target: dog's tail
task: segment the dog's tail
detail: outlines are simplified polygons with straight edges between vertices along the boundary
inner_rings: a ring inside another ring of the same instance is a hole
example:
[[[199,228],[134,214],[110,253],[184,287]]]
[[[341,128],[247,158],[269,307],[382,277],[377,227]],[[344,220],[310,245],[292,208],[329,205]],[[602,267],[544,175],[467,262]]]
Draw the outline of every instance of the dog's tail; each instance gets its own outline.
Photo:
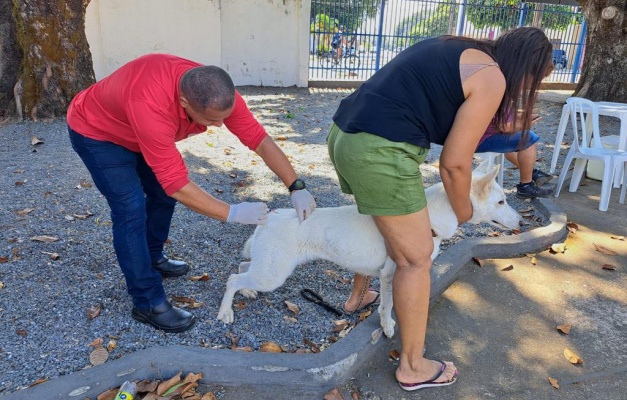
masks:
[[[251,253],[250,249],[251,247],[252,236],[245,242],[242,252],[242,256],[248,259],[250,259]]]

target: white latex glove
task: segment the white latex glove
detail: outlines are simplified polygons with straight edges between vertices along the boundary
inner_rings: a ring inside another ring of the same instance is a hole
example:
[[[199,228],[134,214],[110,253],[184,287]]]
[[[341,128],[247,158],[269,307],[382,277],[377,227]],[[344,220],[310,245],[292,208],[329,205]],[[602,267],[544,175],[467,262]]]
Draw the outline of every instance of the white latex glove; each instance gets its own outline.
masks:
[[[304,220],[309,217],[316,207],[316,203],[314,197],[305,189],[300,190],[296,190],[291,193],[291,199],[294,207],[296,211],[300,223]]]
[[[268,206],[262,202],[244,202],[234,205],[230,205],[230,210],[226,222],[233,223],[247,224],[264,225],[267,221]]]

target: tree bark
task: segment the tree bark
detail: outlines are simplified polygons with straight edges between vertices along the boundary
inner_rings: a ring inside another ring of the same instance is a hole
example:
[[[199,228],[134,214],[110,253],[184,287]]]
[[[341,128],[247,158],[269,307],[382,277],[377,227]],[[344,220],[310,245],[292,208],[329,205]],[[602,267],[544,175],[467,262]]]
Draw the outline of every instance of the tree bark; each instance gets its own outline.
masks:
[[[0,119],[16,116],[17,112],[13,92],[17,82],[22,54],[16,42],[16,29],[14,16],[13,14],[14,8],[12,0],[0,0]]]
[[[625,15],[627,11],[627,0],[580,0],[582,10],[587,23],[586,45],[581,76],[575,91],[575,96],[587,98],[594,101],[610,101],[627,103],[627,19]]]
[[[69,102],[80,91],[95,81],[90,50],[85,33],[85,12],[90,0],[13,0],[14,18],[16,29],[17,43],[22,53],[21,68],[17,81],[17,88],[14,92],[15,100],[19,105],[20,116],[34,120],[49,119],[65,115]]]

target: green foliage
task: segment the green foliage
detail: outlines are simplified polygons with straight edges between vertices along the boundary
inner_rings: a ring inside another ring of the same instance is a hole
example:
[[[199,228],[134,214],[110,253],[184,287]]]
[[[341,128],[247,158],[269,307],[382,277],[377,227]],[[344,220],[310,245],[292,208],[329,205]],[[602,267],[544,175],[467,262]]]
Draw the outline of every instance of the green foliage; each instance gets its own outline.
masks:
[[[330,24],[324,28],[330,27],[331,29],[325,31],[331,31],[338,26],[342,25],[346,27],[348,33],[353,32],[359,29],[365,19],[376,17],[381,0],[311,0],[311,11],[310,15],[314,15],[314,23],[317,22],[318,15],[323,15],[329,18]]]
[[[509,29],[518,26],[523,4],[520,0],[467,0],[466,17],[476,28],[499,27],[503,29]],[[555,5],[544,4],[540,27],[544,29],[552,29],[565,30],[570,24],[577,23],[571,7]],[[539,10],[540,5],[536,3],[527,3],[527,11],[522,25],[528,26],[532,25],[534,16]]]
[[[416,13],[406,18],[397,25],[396,30],[397,35],[406,37],[399,43],[404,47],[408,46],[424,39],[437,36],[449,34],[454,34],[459,7],[457,4],[443,3],[438,5],[435,12],[426,13],[425,10]]]

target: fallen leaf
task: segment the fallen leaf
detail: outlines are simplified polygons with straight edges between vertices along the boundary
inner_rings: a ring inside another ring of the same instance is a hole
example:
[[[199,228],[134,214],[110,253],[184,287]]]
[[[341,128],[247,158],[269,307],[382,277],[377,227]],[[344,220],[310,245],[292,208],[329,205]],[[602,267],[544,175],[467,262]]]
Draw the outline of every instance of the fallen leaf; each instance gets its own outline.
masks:
[[[113,340],[110,340],[107,345],[107,351],[110,352],[117,348],[117,342]]]
[[[157,389],[158,385],[158,381],[152,380],[154,381],[149,381],[145,380],[137,383],[138,391],[139,392],[153,392]]]
[[[217,400],[217,398],[215,394],[211,392],[208,392],[204,394],[200,400]]]
[[[499,232],[491,232],[487,235],[490,237],[497,237],[501,235],[501,233]]]
[[[566,244],[564,243],[556,243],[551,245],[550,250],[554,253],[564,253],[566,249]]]
[[[98,316],[101,312],[103,308],[102,304],[96,304],[98,305],[93,305],[88,307],[86,312],[89,319],[92,320]]]
[[[100,365],[106,362],[109,356],[109,354],[106,349],[101,346],[98,346],[90,353],[89,358],[90,363],[94,366],[99,365]]]
[[[196,303],[196,300],[192,298],[181,296],[172,296],[172,300],[182,303],[192,304]]]
[[[200,276],[192,276],[190,279],[190,281],[209,281],[210,279],[209,275],[206,273],[204,273]]]
[[[38,136],[33,136],[31,140],[31,145],[34,145],[32,146],[45,143],[44,142],[38,138],[36,137]]]
[[[306,338],[305,337],[304,342],[305,344],[309,346],[313,353],[318,353],[320,352],[320,348],[313,342],[310,340]]]
[[[4,288],[5,285],[4,284],[1,280],[0,282],[0,289]]]
[[[90,347],[97,347],[102,346],[103,340],[102,338],[96,338],[98,339],[94,339],[91,343],[86,346]]]
[[[286,300],[285,303],[287,307],[291,312],[295,314],[299,314],[300,310],[300,308],[295,304],[291,302]]]
[[[16,334],[20,336],[25,337],[27,336],[27,331],[24,329],[17,329],[15,332]]]
[[[340,320],[334,321],[334,327],[331,332],[333,333],[337,333],[340,332],[348,326],[348,321],[345,319]]]
[[[571,222],[567,222],[567,224],[566,225],[570,232],[574,233],[579,230],[579,226],[575,223]]]
[[[45,235],[42,235],[38,236],[34,236],[30,238],[30,240],[35,241],[43,242],[45,243],[54,242],[58,240],[58,238],[56,237]]]
[[[619,240],[623,241],[625,240],[624,236],[620,236],[610,235],[611,239]]]
[[[239,311],[245,308],[247,304],[243,301],[235,301],[233,305],[234,308]]]
[[[183,381],[183,383],[187,384],[188,383],[192,383],[197,382],[197,381],[202,379],[203,378],[203,374],[201,373],[195,374],[191,372],[189,372],[185,377]]]
[[[344,400],[344,398],[342,394],[338,388],[334,388],[326,394],[325,395],[323,398],[323,400]]]
[[[616,268],[614,265],[608,264],[604,264],[600,267],[604,270],[608,270],[612,271],[617,269]]]
[[[360,400],[360,398],[359,393],[355,391],[351,391],[351,396],[353,400]]]
[[[366,319],[366,318],[372,314],[372,312],[371,310],[367,310],[359,314],[359,320],[362,321]]]
[[[282,351],[281,347],[275,343],[273,342],[264,342],[266,343],[262,343],[259,349],[262,352],[281,353]]]
[[[521,233],[522,231],[520,229],[514,228],[516,229],[512,229],[511,232],[513,235],[517,235]]]
[[[398,361],[400,358],[400,354],[398,350],[394,349],[388,353],[389,358],[394,361]]]
[[[536,257],[532,257],[530,261],[532,265],[537,265],[537,261]]]
[[[567,360],[573,364],[583,364],[583,359],[577,354],[573,351],[568,348],[564,348],[564,355]]]
[[[373,331],[371,335],[371,339],[370,343],[374,345],[375,344],[378,342],[382,335],[382,328],[379,327]]]
[[[115,400],[115,398],[117,394],[119,388],[113,388],[115,389],[110,389],[104,392],[97,396],[97,400]]]
[[[94,185],[90,182],[86,181],[82,181],[79,183],[79,187],[86,188],[90,188]]]
[[[554,388],[559,389],[559,387],[560,387],[557,379],[550,377],[548,379],[550,383]]]
[[[483,260],[476,257],[472,257],[472,259],[475,263],[479,265],[479,267],[483,267],[484,266],[484,262]]]
[[[604,247],[593,243],[593,244],[595,247],[596,251],[600,252],[607,255],[617,255],[617,253]]]
[[[283,319],[288,322],[292,323],[296,323],[299,321],[296,318],[288,316],[283,316]]]
[[[503,271],[510,271],[514,269],[514,266],[510,264],[510,265],[500,270]]]
[[[49,380],[46,379],[44,378],[41,378],[37,379],[34,383],[29,386],[30,387],[32,387],[45,382]]]
[[[179,373],[168,380],[163,382],[158,385],[156,392],[157,395],[161,396],[168,390],[172,387],[180,383],[181,381],[181,376],[182,372],[179,372]]]
[[[22,216],[26,215],[35,210],[33,209],[35,208],[27,208],[22,210],[16,211],[16,214]]]
[[[249,352],[253,352],[253,351],[252,347],[248,346],[244,346],[246,347],[233,347],[230,349],[236,351]]]
[[[561,324],[556,327],[557,329],[558,330],[563,333],[568,335],[572,327],[572,325],[570,324]]]
[[[94,214],[88,211],[84,214],[73,214],[73,217],[80,220],[84,220],[94,215]]]
[[[0,263],[7,263],[9,260],[9,258],[5,256],[0,256]]]
[[[55,261],[59,259],[60,257],[58,253],[50,252],[46,252],[42,251],[41,253],[47,255],[53,260]]]

